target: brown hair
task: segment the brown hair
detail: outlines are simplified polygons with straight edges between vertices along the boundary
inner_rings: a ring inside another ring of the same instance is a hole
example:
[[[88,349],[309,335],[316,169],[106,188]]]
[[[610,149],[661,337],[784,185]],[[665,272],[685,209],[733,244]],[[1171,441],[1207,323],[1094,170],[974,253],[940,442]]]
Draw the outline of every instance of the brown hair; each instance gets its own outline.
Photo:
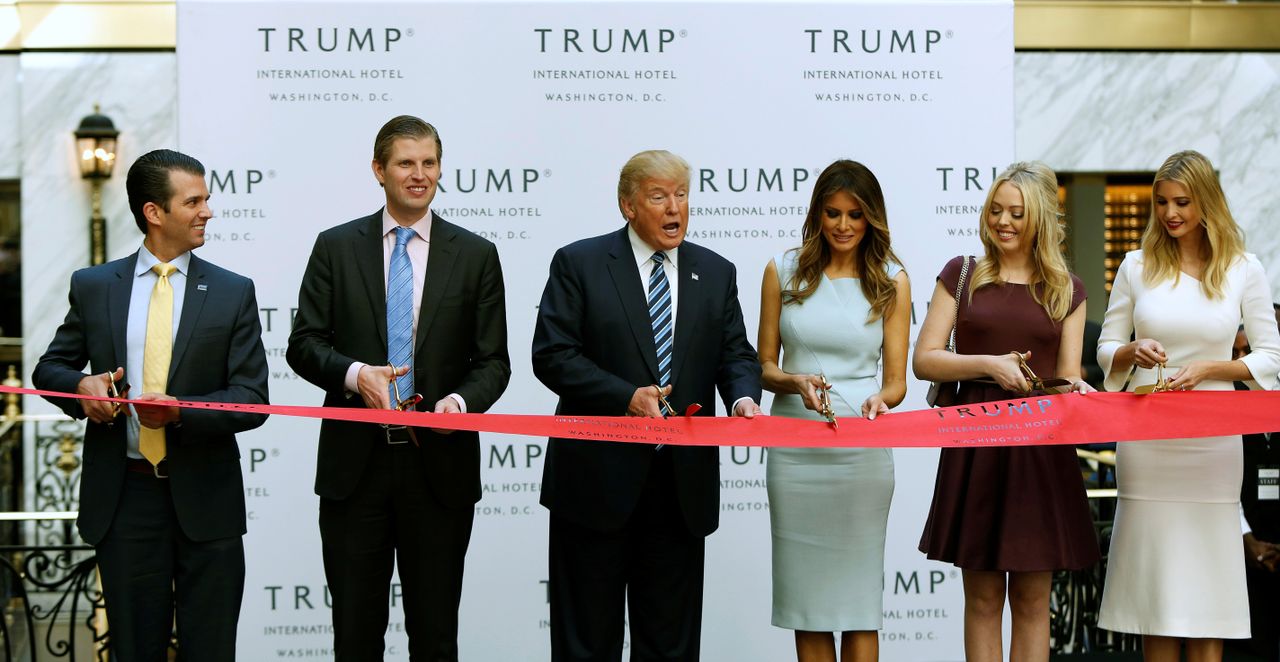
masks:
[[[379,131],[374,141],[374,159],[385,168],[389,159],[392,146],[396,140],[402,138],[417,139],[434,138],[437,148],[437,160],[442,159],[442,146],[440,137],[434,126],[416,117],[408,115],[400,115],[386,122]]]
[[[883,193],[876,177],[864,164],[849,160],[838,160],[827,167],[819,176],[815,183],[808,212],[803,225],[801,246],[790,251],[796,253],[796,268],[782,293],[783,304],[801,303],[815,292],[821,281],[823,271],[831,260],[831,250],[822,233],[824,205],[831,195],[841,191],[848,193],[857,201],[867,222],[867,231],[856,248],[861,290],[871,306],[868,322],[885,317],[896,301],[896,285],[885,269],[889,263],[902,264],[892,250]]]

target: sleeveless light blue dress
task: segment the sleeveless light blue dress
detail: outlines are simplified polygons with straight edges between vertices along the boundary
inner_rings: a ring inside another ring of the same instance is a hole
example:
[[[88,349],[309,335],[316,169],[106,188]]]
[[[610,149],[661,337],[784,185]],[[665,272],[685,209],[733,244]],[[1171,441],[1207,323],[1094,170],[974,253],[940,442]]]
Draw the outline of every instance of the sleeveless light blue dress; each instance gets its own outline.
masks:
[[[773,625],[789,629],[827,632],[881,629],[882,623],[884,548],[887,522],[894,485],[893,457],[891,449],[843,449],[775,448],[767,454],[767,481],[772,535]],[[867,323],[870,308],[857,278],[829,279],[824,275],[817,291],[802,303],[782,305],[780,320],[783,370],[789,373],[823,373],[832,385],[831,402],[838,417],[859,417],[863,400],[880,389],[877,377],[883,338],[883,320]],[[824,420],[819,414],[805,408],[798,394],[777,395],[770,413],[776,416]],[[795,268],[796,251],[789,251],[773,259],[784,291]],[[902,268],[890,264],[888,272],[892,278]]]

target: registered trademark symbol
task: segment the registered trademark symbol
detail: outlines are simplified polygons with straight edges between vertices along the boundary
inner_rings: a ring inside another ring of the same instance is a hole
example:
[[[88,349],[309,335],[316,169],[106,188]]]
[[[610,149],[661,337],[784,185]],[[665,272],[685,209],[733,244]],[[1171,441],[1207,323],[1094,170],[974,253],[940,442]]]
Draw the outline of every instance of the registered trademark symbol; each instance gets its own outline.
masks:
[[[948,38],[952,38],[954,34],[952,30],[947,30],[944,35]]]
[[[276,176],[276,171],[272,170],[268,170],[267,173],[268,178],[275,178]]]
[[[413,37],[415,33],[414,29],[409,27],[406,31],[406,33],[409,37]],[[950,36],[949,33],[948,36]]]
[[[279,449],[278,448],[275,448],[271,449],[271,456],[274,457],[279,457],[280,453]]]
[[[682,38],[687,37],[687,30],[683,29],[679,31],[679,36]]]
[[[552,173],[552,171],[548,169],[544,169],[542,173],[544,177],[550,177]]]

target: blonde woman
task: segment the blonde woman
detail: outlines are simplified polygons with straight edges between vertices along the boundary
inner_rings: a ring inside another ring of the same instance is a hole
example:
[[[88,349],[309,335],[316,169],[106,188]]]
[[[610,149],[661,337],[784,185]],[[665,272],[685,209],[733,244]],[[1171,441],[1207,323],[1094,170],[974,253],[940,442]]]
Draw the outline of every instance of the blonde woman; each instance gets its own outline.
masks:
[[[1153,186],[1152,216],[1142,239],[1142,249],[1128,253],[1117,272],[1097,351],[1109,390],[1119,390],[1128,378],[1130,389],[1155,382],[1159,365],[1173,390],[1233,390],[1233,381],[1246,381],[1256,388],[1275,389],[1280,363],[1280,339],[1272,312],[1269,283],[1259,260],[1244,251],[1243,235],[1233,218],[1211,163],[1200,153],[1185,150],[1169,157],[1158,171]],[[1144,658],[1153,662],[1178,660],[1183,641],[1189,662],[1222,660],[1222,638],[1249,638],[1250,625],[1239,512],[1243,454],[1239,435],[1224,437],[1124,443],[1116,450],[1119,496],[1099,623],[1100,628],[1143,635]],[[1232,348],[1238,325],[1243,324],[1253,351],[1232,361]]]
[[[910,319],[910,291],[907,277],[891,248],[883,195],[874,174],[862,164],[844,159],[828,166],[816,180],[799,247],[782,253],[767,265],[763,279],[758,350],[764,387],[776,393],[773,415],[823,420],[822,391],[826,388],[832,414],[874,419],[902,401],[905,395]],[[807,449],[775,448],[768,455],[767,475],[773,547],[773,625],[794,630],[797,658],[803,662],[836,660],[835,633],[839,633],[841,661],[868,662],[878,659],[878,631],[881,627],[885,534],[894,483],[893,457],[890,448]],[[877,367],[883,363],[883,377],[877,381]]]
[[[1076,393],[1093,391],[1080,377],[1086,296],[1081,281],[1068,271],[1060,246],[1063,236],[1058,209],[1056,175],[1041,162],[1011,164],[993,183],[983,206],[980,227],[983,255],[971,261],[965,290],[955,299],[965,257],[953,258],[941,272],[917,343],[913,366],[917,378],[934,381],[960,381],[959,403],[977,403],[1021,397],[1031,390],[1020,364],[1024,359],[1038,377],[1067,379]],[[1087,568],[1099,559],[1099,551],[1074,450],[1067,446],[944,449],[940,456],[933,501],[919,547],[929,558],[949,562],[962,569],[965,600],[964,623],[966,660],[976,662],[1002,660],[1001,620],[1007,594],[1012,620],[1010,659],[1022,662],[1049,659],[1049,595],[1053,570]],[[954,323],[955,353],[945,350]]]

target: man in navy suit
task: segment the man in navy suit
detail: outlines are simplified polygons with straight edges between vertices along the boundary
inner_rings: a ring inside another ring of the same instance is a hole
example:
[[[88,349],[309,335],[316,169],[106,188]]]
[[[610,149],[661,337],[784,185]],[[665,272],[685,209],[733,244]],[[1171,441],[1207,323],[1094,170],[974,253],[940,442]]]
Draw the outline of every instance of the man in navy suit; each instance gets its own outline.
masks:
[[[655,417],[683,413],[693,404],[705,405],[699,415],[713,415],[716,389],[732,415],[750,417],[759,414],[761,368],[747,337],[738,300],[734,265],[706,248],[686,242],[690,169],[683,159],[663,150],[637,153],[622,169],[618,189],[619,207],[628,224],[624,228],[562,247],[553,258],[532,341],[534,374],[560,397],[557,414]],[[552,438],[545,461],[541,503],[550,509],[549,581],[553,660],[618,660],[622,657],[624,605],[629,606],[632,660],[697,660],[699,655],[705,537],[718,528],[719,500],[718,449]]]
[[[71,417],[87,418],[78,523],[81,536],[96,549],[115,659],[142,662],[166,661],[175,612],[182,660],[220,662],[234,659],[237,622],[243,593],[245,565],[242,537],[246,530],[244,490],[235,434],[262,425],[266,415],[174,407],[165,403],[176,400],[260,404],[268,402],[268,376],[253,282],[198,258],[191,252],[205,243],[205,227],[211,216],[203,166],[193,157],[169,150],[157,150],[139,157],[127,174],[129,205],[144,238],[141,249],[125,258],[75,272],[70,283],[70,310],[32,374],[37,389],[101,396],[128,380],[138,398],[155,404],[121,409],[100,401],[50,399]]]
[[[386,409],[416,393],[425,399],[410,406],[438,413],[487,411],[500,396],[509,381],[504,285],[497,250],[491,242],[441,218],[430,210],[440,174],[441,140],[435,128],[417,117],[401,116],[389,120],[374,138],[372,172],[385,194],[385,206],[372,214],[326,230],[317,237],[302,283],[286,360],[301,377],[325,390],[325,406]],[[315,489],[320,498],[320,524],[325,572],[332,599],[336,662],[382,660],[389,611],[389,587],[394,565],[399,571],[411,660],[437,662],[458,660],[458,617],[464,565],[476,504],[481,494],[478,434],[327,420],[321,423]]]

